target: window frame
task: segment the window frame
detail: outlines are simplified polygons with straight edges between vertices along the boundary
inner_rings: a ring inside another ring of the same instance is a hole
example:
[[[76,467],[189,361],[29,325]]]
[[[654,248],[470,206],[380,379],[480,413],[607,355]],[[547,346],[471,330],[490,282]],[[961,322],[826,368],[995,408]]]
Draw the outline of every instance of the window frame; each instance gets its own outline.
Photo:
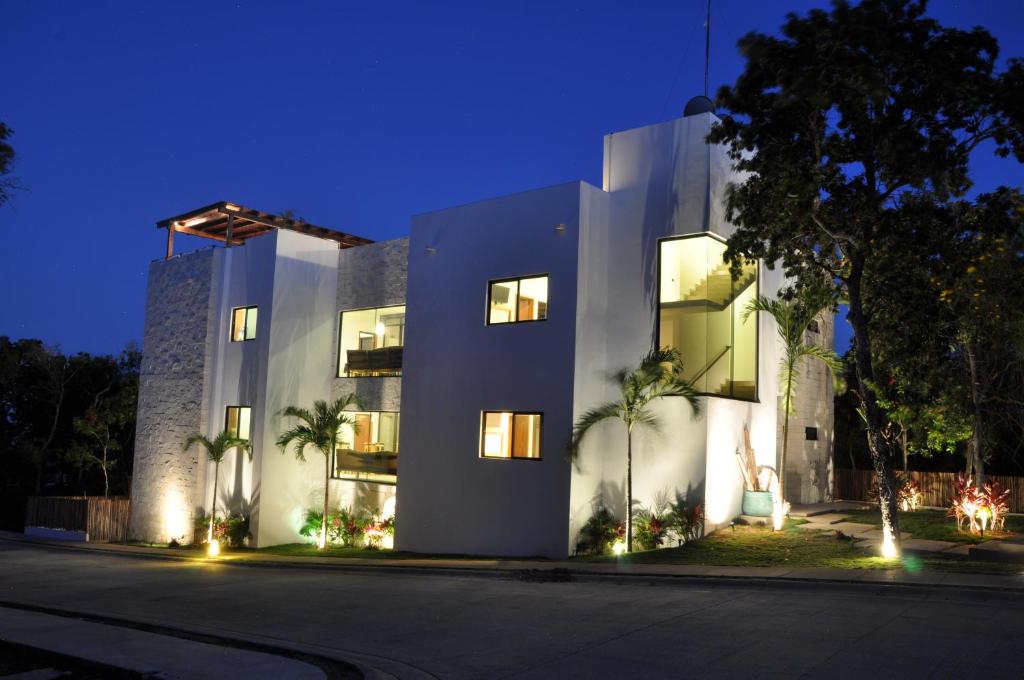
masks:
[[[663,244],[666,242],[705,237],[713,238],[723,244],[728,245],[727,239],[715,233],[708,231],[662,237],[657,239],[656,284],[655,298],[657,306],[655,316],[654,338],[659,341],[661,337],[661,310],[662,288],[661,284]],[[755,320],[755,347],[754,368],[755,382],[753,400],[729,395],[723,395],[715,393],[699,392],[699,396],[719,398],[748,403],[760,403],[760,391],[762,382],[760,374],[761,363],[760,350],[760,312],[756,312],[754,316]],[[755,298],[760,297],[763,269],[761,259],[756,259],[755,264],[757,270],[755,282]]]
[[[248,436],[243,439],[248,442],[252,443],[252,409],[251,405],[239,404],[225,406],[224,431],[231,432],[228,428],[228,424],[230,420],[230,413],[232,409],[236,409],[239,411],[238,418],[238,423],[241,423],[241,410],[246,408],[249,412],[249,431]],[[236,438],[241,438],[237,430],[231,435]]]
[[[338,447],[337,442],[335,448],[331,454],[330,479],[356,483],[375,484],[389,486],[397,486],[397,465],[396,468],[396,473],[393,480],[367,479],[354,476],[340,476],[337,474],[338,470]],[[396,437],[399,436],[401,424],[401,410],[366,410],[364,411],[347,411],[345,412],[353,415],[364,414],[380,414],[391,413],[396,414]],[[399,437],[398,441],[399,447],[399,451],[393,452],[397,458],[400,454],[400,450],[401,442]],[[355,452],[364,455],[374,455],[371,453]],[[385,475],[382,473],[373,473],[378,474]]]
[[[531,461],[538,462],[543,460],[543,444],[541,443],[540,455],[536,457],[515,456],[510,454],[514,449],[514,418],[519,415],[534,416],[539,417],[540,441],[543,442],[544,422],[544,412],[540,411],[482,410],[480,414],[480,432],[478,440],[478,457],[483,460],[520,461]],[[513,424],[509,442],[510,456],[488,456],[484,454],[485,423],[488,414],[510,413]]]
[[[248,314],[249,310],[257,310],[257,328],[258,326],[258,305],[249,305],[245,306],[231,307],[229,337],[230,342],[246,342],[256,340],[256,332],[254,328],[252,337],[246,337],[248,334]],[[245,310],[243,317],[243,337],[240,339],[235,339],[235,319],[236,313],[240,310]]]
[[[338,320],[336,350],[336,365],[335,378],[356,379],[375,379],[394,378],[401,379],[402,375],[392,376],[374,375],[366,376],[351,376],[343,371],[344,363],[342,356],[342,344],[343,318],[344,314],[359,312],[370,310],[378,310],[399,307],[408,307],[406,302],[391,304],[367,306],[355,308],[338,310]],[[395,347],[405,347],[404,343],[407,324],[403,324],[403,344]],[[403,373],[404,375],[404,358],[403,360]]]
[[[518,320],[519,308],[520,287],[523,280],[540,278],[544,278],[548,280],[549,300],[550,298],[550,273],[539,273],[512,277],[508,277],[488,280],[487,287],[485,311],[485,326],[508,326],[512,325],[533,323],[547,321],[549,317],[549,313],[545,313],[545,318]],[[506,283],[517,282],[516,302],[514,307],[517,319],[504,322],[491,322],[491,307],[493,286],[496,284]],[[550,300],[546,304],[550,310]]]

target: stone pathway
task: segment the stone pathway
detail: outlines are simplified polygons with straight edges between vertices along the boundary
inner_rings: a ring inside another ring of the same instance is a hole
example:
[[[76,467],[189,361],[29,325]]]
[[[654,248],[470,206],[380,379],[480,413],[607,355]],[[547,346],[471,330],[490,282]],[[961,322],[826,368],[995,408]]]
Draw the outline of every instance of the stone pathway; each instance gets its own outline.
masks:
[[[855,546],[879,552],[883,536],[882,530],[873,525],[847,521],[851,515],[841,513],[843,510],[858,509],[865,506],[848,503],[821,503],[793,507],[789,517],[806,519],[807,523],[798,525],[798,529],[809,531],[838,531],[854,539]],[[905,553],[918,554],[928,554],[941,553],[960,557],[985,558],[988,554],[975,554],[975,549],[980,548],[984,549],[987,543],[972,547],[958,544],[954,542],[913,538],[909,532],[901,532],[901,548]],[[996,545],[988,550],[1000,558],[1007,558],[1012,550],[1005,552]],[[1024,557],[1024,545],[1015,546]],[[992,541],[998,545],[1002,541]]]

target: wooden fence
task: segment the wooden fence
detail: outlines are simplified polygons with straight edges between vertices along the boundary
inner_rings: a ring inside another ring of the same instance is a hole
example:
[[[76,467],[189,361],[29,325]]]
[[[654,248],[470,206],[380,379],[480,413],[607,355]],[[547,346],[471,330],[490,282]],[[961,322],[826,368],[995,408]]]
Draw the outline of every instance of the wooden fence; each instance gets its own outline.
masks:
[[[911,471],[906,474],[919,485],[923,495],[922,506],[949,507],[954,491],[957,476],[956,472],[933,472]],[[856,470],[837,468],[834,472],[833,496],[836,500],[863,501],[872,500],[870,491],[875,481],[875,473],[871,470]],[[1010,512],[1024,513],[1024,477],[986,475],[985,481],[989,483],[997,482],[1005,489],[1011,491],[1008,500]]]
[[[87,540],[103,542],[128,540],[129,498],[114,498],[55,496],[53,497],[29,497],[26,510],[25,527],[38,527],[70,531],[83,532],[87,535]]]

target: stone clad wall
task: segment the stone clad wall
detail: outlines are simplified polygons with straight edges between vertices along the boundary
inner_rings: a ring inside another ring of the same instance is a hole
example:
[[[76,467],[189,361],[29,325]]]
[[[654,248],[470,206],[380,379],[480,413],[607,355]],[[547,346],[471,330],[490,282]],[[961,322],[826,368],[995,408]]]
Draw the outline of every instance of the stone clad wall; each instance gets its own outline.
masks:
[[[208,249],[152,263],[149,270],[142,362],[140,380],[129,533],[132,539],[159,542],[191,538],[193,514],[202,503],[198,490],[201,452],[195,447],[183,452],[183,445],[190,433],[205,432],[208,392],[205,372],[210,360],[214,313],[213,283],[221,264],[221,250]]]
[[[406,296],[409,238],[403,238],[339,251],[337,307],[334,323],[333,362],[338,371],[338,337],[341,311],[373,307],[405,304]],[[351,393],[357,394],[364,402],[367,410],[399,411],[401,398],[401,378],[386,377],[382,378],[335,378],[332,393],[334,398]]]
[[[787,456],[787,500],[794,503],[809,503],[831,500],[832,451],[834,427],[834,408],[832,378],[829,370],[819,361],[806,358],[802,360],[800,377],[794,401],[794,411],[790,417],[789,445]],[[807,341],[826,347],[832,347],[834,343],[834,315],[827,312],[818,317],[819,333],[807,332]],[[778,433],[780,452],[782,437],[784,412],[780,398]],[[809,426],[817,428],[817,440],[806,440],[806,430]]]

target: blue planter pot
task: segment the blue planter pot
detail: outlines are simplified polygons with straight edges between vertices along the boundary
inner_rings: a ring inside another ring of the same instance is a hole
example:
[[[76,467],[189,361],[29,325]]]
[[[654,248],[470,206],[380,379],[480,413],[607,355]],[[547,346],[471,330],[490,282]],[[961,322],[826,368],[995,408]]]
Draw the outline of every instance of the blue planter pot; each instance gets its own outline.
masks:
[[[765,491],[756,491],[744,490],[742,505],[742,512],[746,515],[760,517],[768,517],[772,516],[773,510],[773,492]]]

